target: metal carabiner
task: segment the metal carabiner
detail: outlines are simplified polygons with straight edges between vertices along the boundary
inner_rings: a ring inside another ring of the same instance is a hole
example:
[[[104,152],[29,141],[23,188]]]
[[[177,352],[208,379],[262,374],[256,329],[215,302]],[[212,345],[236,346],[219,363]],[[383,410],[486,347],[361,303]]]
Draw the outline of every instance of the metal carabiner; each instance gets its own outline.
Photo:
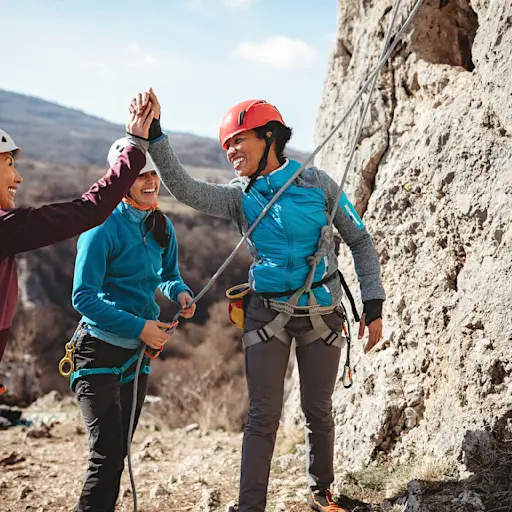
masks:
[[[351,367],[349,365],[345,364],[343,373],[342,378],[342,382],[345,389],[349,389],[353,384],[353,371]]]
[[[69,377],[74,371],[74,360],[73,362],[74,345],[73,341],[66,343],[65,348],[66,352],[64,357],[60,361],[58,366],[59,372],[63,377]],[[66,364],[69,364],[69,370],[66,372],[64,368]]]

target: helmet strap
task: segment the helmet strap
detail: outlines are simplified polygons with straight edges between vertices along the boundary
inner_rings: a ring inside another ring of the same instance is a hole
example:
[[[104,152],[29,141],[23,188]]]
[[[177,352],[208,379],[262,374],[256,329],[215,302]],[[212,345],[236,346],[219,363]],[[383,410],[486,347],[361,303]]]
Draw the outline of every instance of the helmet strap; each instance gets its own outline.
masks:
[[[251,175],[250,180],[244,192],[247,194],[250,190],[261,173],[266,168],[268,160],[268,155],[273,142],[274,142],[274,135],[273,133],[269,136],[265,135],[266,146],[262,156],[259,162],[258,167],[255,173]]]

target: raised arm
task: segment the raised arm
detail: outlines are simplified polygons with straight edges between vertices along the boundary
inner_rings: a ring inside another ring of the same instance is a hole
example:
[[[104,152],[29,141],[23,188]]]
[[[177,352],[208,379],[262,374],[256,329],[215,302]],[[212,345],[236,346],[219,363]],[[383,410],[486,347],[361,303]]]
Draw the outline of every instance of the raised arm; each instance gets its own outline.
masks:
[[[154,114],[149,102],[140,115],[132,115],[126,127],[128,133],[134,134],[127,136],[131,146],[126,148],[106,175],[95,183],[80,199],[43,206],[39,208],[15,208],[6,210],[0,209],[0,259],[11,255],[49,245],[75,236],[104,222],[116,206],[126,194],[145,164],[148,144],[146,140]]]
[[[214,184],[192,178],[187,172],[179,161],[170,144],[168,136],[162,133],[160,122],[161,114],[161,108],[156,95],[151,88],[149,92],[134,98],[130,106],[130,113],[136,114],[144,109],[148,102],[152,105],[154,113],[154,119],[150,128],[149,135],[150,144],[149,151],[161,174],[163,183],[169,192],[180,201],[208,215],[229,218],[236,222],[240,216],[242,192],[241,187],[235,184],[224,185]]]
[[[72,201],[45,205],[39,208],[17,208],[9,210],[0,210],[0,259],[15,254],[45,246],[73,237],[105,221],[112,211],[129,189],[145,164],[145,155],[143,145],[138,143],[125,149],[113,167],[80,198]]]
[[[187,172],[179,161],[171,146],[167,135],[163,135],[150,143],[149,151],[161,174],[163,184],[175,198],[193,208],[209,215],[233,219],[238,219],[241,206],[242,191],[239,186],[232,184],[215,184],[192,178]]]

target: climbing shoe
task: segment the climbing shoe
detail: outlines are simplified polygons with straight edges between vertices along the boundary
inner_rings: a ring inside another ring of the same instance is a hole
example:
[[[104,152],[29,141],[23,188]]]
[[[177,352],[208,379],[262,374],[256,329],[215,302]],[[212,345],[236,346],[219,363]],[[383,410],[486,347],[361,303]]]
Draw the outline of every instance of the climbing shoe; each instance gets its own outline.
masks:
[[[308,504],[310,508],[318,512],[349,512],[340,506],[333,500],[331,492],[328,489],[318,494],[311,494],[308,500]]]
[[[5,394],[6,389],[7,389],[5,385],[1,383],[0,384],[0,394],[1,396],[4,392]]]

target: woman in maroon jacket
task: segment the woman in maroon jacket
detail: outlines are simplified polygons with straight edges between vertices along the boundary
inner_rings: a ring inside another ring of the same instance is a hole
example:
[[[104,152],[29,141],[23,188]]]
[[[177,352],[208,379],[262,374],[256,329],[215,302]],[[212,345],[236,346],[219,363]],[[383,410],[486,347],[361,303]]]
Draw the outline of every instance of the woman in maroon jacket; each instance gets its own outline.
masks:
[[[72,201],[47,205],[37,208],[15,208],[14,199],[18,187],[23,181],[15,167],[15,163],[21,152],[7,133],[0,129],[0,362],[10,333],[10,328],[18,297],[18,289],[15,254],[53,244],[75,236],[104,222],[128,191],[146,162],[147,143],[140,138],[147,139],[153,116],[151,105],[147,106],[143,116],[138,117],[133,115],[126,126],[127,136],[130,144],[121,154],[114,166],[80,198]],[[154,336],[161,337],[162,331],[154,324]],[[6,390],[0,382],[0,395]]]

